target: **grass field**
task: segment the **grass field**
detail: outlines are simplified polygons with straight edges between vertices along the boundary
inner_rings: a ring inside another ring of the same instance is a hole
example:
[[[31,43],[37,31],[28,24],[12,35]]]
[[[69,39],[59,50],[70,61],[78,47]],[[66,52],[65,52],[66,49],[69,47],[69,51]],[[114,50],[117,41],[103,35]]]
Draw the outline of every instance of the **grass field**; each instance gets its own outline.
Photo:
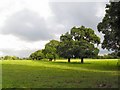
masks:
[[[70,60],[72,61],[71,63],[67,63],[67,60],[58,60],[54,62],[42,61],[21,60],[3,60],[5,61],[1,62],[0,63],[2,63],[2,87],[5,88],[118,88],[118,68],[117,63],[118,65],[118,60],[99,60],[95,59],[89,60],[91,59],[85,59],[85,63],[80,65],[79,60]]]

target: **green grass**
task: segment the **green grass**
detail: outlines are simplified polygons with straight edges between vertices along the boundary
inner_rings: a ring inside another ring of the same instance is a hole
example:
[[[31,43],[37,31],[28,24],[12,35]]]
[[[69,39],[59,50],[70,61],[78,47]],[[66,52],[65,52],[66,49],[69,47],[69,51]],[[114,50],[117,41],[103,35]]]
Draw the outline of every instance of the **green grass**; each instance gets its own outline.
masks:
[[[118,86],[118,65],[117,67],[118,60],[105,60],[85,59],[85,63],[80,65],[79,60],[70,60],[72,61],[71,63],[67,63],[67,60],[58,60],[54,62],[42,61],[21,60],[4,60],[2,63],[2,87],[5,88],[117,88]]]

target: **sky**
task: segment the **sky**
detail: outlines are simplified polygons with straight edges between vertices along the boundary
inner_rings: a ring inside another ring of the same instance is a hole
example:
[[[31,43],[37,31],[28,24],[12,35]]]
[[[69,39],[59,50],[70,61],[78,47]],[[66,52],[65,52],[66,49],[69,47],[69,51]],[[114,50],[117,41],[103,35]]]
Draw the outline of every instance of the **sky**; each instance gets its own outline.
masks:
[[[0,56],[10,55],[15,56],[23,57],[27,57],[33,52],[40,49],[43,49],[46,43],[53,39],[55,40],[59,40],[60,35],[65,33],[70,30],[73,26],[77,26],[78,27],[82,25],[86,27],[92,28],[95,32],[101,39],[101,43],[104,40],[103,35],[97,31],[97,26],[100,21],[101,23],[101,21],[105,14],[105,7],[108,2],[109,4],[108,0],[100,0],[102,1],[96,0],[0,0]],[[100,53],[99,54],[101,55],[106,54],[109,52],[107,50],[103,50],[99,44]]]

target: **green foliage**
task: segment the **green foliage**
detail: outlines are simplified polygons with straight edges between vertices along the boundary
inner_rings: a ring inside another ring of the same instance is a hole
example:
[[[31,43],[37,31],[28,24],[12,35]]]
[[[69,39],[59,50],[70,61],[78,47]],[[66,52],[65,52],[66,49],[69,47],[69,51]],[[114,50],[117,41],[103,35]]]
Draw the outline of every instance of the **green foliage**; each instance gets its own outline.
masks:
[[[74,48],[73,43],[74,43],[72,39],[72,37],[68,32],[64,35],[61,35],[60,40],[61,41],[58,47],[57,47],[59,55],[62,57],[67,58],[72,58],[73,56],[73,46]]]
[[[33,60],[40,60],[44,58],[44,53],[43,55],[42,50],[39,50],[35,52],[30,55],[29,58]]]
[[[100,38],[93,32],[95,31],[90,28],[86,28],[83,26],[80,27],[76,28],[77,27],[73,27],[71,30],[71,35],[72,35],[74,40],[77,41],[81,41],[86,42],[84,41],[94,44],[100,44]]]
[[[118,52],[113,52],[107,55],[111,57],[112,58],[116,58],[114,59],[120,58],[120,55],[119,57]]]
[[[0,60],[4,60],[4,57],[0,57]]]
[[[108,54],[107,54],[103,56],[96,56],[92,58],[96,59],[120,59],[120,57],[117,52],[113,52]]]
[[[60,55],[61,56],[65,58],[69,58],[67,59],[74,58],[81,58],[82,61],[81,61],[83,64],[83,58],[87,58],[97,56],[99,51],[99,49],[95,47],[95,44],[98,45],[100,44],[100,39],[94,32],[91,28],[86,28],[83,26],[79,27],[73,27],[70,32],[70,33],[68,32],[63,35],[61,35],[60,40],[60,45],[58,47],[58,51]]]
[[[12,60],[12,57],[10,56],[6,56],[5,55],[4,60]]]
[[[43,49],[43,52],[47,59],[51,60],[54,59],[54,60],[58,57],[59,57],[57,53],[57,48],[59,44],[59,41],[55,40],[51,40],[50,42],[45,45],[45,49]]]
[[[118,2],[110,2],[110,4],[107,4],[106,7],[106,13],[102,21],[102,22],[99,23],[97,27],[99,32],[102,32],[104,35],[104,40],[102,44],[102,48],[104,49],[105,48],[109,50],[113,50],[119,52],[120,50],[120,1]]]
[[[54,59],[54,55],[50,53],[47,53],[46,56],[47,59],[49,59],[49,61],[53,61],[51,60]]]
[[[19,60],[19,57],[13,56],[3,56],[5,57],[1,57],[1,59],[6,60]]]

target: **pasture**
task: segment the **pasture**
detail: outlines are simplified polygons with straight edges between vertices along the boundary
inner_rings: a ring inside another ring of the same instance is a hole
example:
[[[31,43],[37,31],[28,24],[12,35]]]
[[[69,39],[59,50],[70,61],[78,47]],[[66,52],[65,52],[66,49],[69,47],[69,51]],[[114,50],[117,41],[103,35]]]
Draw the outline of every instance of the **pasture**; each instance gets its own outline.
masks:
[[[2,87],[5,88],[118,88],[118,60],[112,59],[111,60],[107,59],[99,60],[101,59],[85,59],[84,62],[85,60],[84,64],[80,64],[79,62],[81,61],[75,59],[74,61],[72,58],[71,63],[68,63],[67,60],[58,60],[50,62],[48,61],[43,60],[41,61],[23,60],[5,60],[1,62],[0,63],[2,63]]]

